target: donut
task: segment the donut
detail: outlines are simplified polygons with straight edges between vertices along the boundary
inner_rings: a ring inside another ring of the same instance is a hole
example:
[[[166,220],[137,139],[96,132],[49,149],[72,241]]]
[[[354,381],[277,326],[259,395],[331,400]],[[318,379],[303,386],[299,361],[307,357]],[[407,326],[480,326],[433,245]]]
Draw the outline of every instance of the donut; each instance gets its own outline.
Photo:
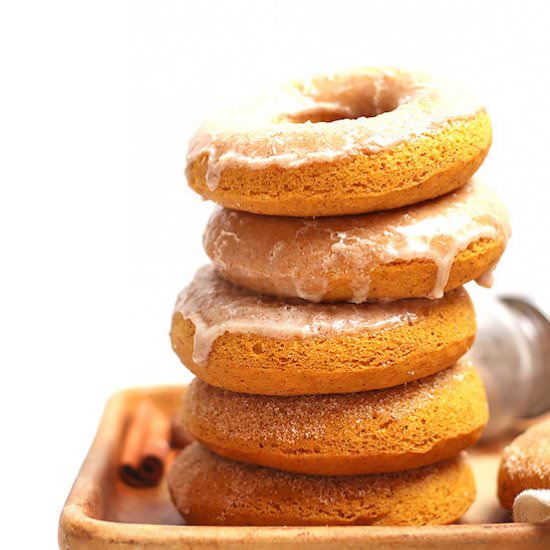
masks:
[[[191,283],[179,296],[175,307],[170,334],[173,349],[188,369],[209,384],[237,392],[270,395],[294,395],[356,392],[389,387],[430,375],[455,363],[472,345],[476,330],[475,315],[469,296],[463,288],[452,291],[439,300],[414,299],[384,303],[348,304],[313,304],[297,299],[280,300],[238,288],[220,277],[211,265],[200,269]]]
[[[507,212],[495,193],[481,181],[476,180],[448,195],[412,207],[365,215],[313,219],[263,216],[218,208],[209,220],[203,239],[205,250],[221,274],[234,283],[258,292],[286,297],[297,297],[312,301],[348,301],[357,303],[374,299],[398,299],[414,297],[437,298],[471,280],[489,283],[484,275],[492,271],[504,250],[510,233]]]
[[[354,214],[394,208],[415,203],[447,193],[466,183],[484,160],[491,143],[490,120],[484,108],[456,84],[415,72],[392,69],[366,68],[294,82],[254,99],[244,106],[228,110],[218,117],[205,123],[192,138],[188,149],[186,175],[190,187],[203,196],[229,208],[261,214],[287,216],[325,216]]]
[[[508,446],[504,450],[500,465],[498,476],[498,496],[502,506],[511,510],[515,499],[518,494],[527,489],[550,489],[550,418],[536,424],[520,435]]]
[[[168,476],[168,485],[173,503],[189,525],[251,525],[266,526],[319,525],[418,525],[451,523],[463,515],[475,499],[475,483],[470,466],[462,456],[419,469],[398,473],[333,477],[296,474],[241,463],[218,456],[197,443],[193,443],[181,452],[173,464]]]
[[[242,394],[216,388],[196,379],[190,385],[182,410],[182,423],[197,440],[216,453],[235,460],[297,473],[321,475],[349,475],[391,472],[417,468],[456,456],[459,452],[477,441],[488,418],[487,404],[481,380],[472,364],[464,362],[421,380],[387,389],[347,394],[297,396],[285,397]]]

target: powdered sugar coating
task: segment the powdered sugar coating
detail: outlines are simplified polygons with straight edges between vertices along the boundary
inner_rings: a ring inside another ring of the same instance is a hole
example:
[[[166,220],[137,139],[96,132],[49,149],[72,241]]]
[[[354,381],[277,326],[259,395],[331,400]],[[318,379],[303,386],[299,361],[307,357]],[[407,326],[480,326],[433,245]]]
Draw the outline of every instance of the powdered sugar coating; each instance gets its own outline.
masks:
[[[411,525],[450,523],[462,515],[476,496],[472,470],[462,456],[419,469],[387,474],[356,476],[311,476],[294,474],[227,460],[209,451],[197,443],[193,443],[180,454],[169,473],[168,484],[175,505],[189,524],[226,525]]]
[[[515,439],[510,445],[505,448],[503,458],[503,466],[506,470],[508,475],[512,480],[528,476],[547,483],[548,488],[550,488],[550,420],[546,421],[534,426],[522,435]]]
[[[325,453],[330,452],[334,455],[362,455],[381,453],[427,453],[436,443],[478,430],[485,424],[487,412],[481,383],[475,369],[470,362],[463,360],[455,365],[431,376],[390,388],[347,394],[327,395],[273,396],[242,394],[213,387],[196,378],[189,387],[184,406],[184,419],[194,436],[207,443],[209,436],[204,433],[208,425],[208,433],[215,434],[213,442],[225,441],[230,448],[245,445],[256,448],[260,440],[265,447],[290,455]],[[437,406],[437,411],[446,411],[444,419],[433,412]],[[194,433],[194,419],[202,429]]]
[[[527,489],[550,489],[550,418],[546,418],[528,429],[504,449],[498,476],[498,494],[500,502],[504,507],[512,509],[516,495]]]

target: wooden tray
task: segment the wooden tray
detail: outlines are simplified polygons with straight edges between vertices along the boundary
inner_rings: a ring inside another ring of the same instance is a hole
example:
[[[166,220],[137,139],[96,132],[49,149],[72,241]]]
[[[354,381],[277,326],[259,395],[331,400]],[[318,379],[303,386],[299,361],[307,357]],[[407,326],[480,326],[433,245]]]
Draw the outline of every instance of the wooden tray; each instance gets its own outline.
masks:
[[[186,526],[171,504],[165,483],[154,489],[133,489],[123,484],[116,475],[118,459],[125,430],[136,404],[145,397],[151,398],[168,415],[173,415],[179,408],[183,387],[171,386],[128,390],[114,395],[108,403],[94,441],[65,504],[60,520],[59,543],[61,548],[94,550],[115,548],[121,550],[137,548],[141,550],[207,548],[237,549],[256,548],[269,549],[292,548],[311,549],[362,548],[393,549],[401,545],[415,549],[424,549],[430,546],[447,549],[465,548],[512,549],[550,548],[550,526],[511,523],[510,514],[499,507],[496,497],[496,473],[503,442],[487,447],[479,447],[470,451],[478,488],[478,499],[459,524],[447,526],[403,527],[356,526],[350,527],[230,527]]]

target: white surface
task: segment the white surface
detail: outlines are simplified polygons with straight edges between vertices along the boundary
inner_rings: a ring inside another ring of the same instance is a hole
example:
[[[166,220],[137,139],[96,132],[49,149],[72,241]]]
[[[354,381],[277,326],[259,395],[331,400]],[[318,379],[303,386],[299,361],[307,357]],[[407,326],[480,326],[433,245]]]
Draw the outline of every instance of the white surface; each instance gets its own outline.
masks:
[[[114,2],[13,2],[0,9],[0,41],[2,56],[1,146],[2,312],[2,365],[5,376],[2,412],[4,442],[10,443],[10,452],[3,452],[5,524],[17,531],[23,518],[35,524],[18,532],[26,541],[18,547],[54,547],[57,516],[93,434],[105,399],[115,390],[133,385],[181,382],[190,378],[170,350],[167,335],[174,297],[205,259],[200,242],[202,229],[211,207],[187,189],[182,175],[187,141],[196,124],[227,102],[269,82],[328,68],[384,63],[424,69],[463,81],[487,103],[494,123],[495,144],[482,172],[501,194],[513,214],[514,238],[496,275],[497,287],[548,298],[548,235],[550,231],[548,157],[550,138],[549,4],[542,1],[499,2],[355,1],[202,2],[133,0],[127,4]]]
[[[546,489],[531,490],[523,490],[515,499],[513,505],[513,517],[515,522],[543,523],[550,522],[550,490]]]

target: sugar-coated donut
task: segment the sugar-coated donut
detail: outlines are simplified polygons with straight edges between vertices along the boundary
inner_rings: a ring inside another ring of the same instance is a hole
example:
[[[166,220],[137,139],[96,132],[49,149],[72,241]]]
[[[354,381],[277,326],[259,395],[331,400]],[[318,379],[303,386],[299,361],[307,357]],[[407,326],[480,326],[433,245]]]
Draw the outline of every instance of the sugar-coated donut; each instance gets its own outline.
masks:
[[[346,304],[314,304],[294,299],[283,301],[270,297],[260,296],[234,286],[220,277],[211,265],[200,269],[192,282],[179,296],[172,319],[171,338],[173,349],[187,367],[197,376],[212,385],[239,392],[272,395],[295,395],[356,392],[393,386],[429,375],[451,365],[469,349],[475,336],[475,312],[465,289],[456,289],[437,301],[416,299],[384,303]]]
[[[215,452],[227,458],[292,472],[321,475],[349,475],[391,472],[417,468],[456,456],[459,452],[477,441],[488,418],[487,402],[481,381],[474,367],[465,361],[422,380],[387,389],[347,394],[296,396],[291,397],[246,395],[216,388],[196,379],[190,384],[182,409],[182,421],[193,437]]]
[[[503,252],[510,232],[507,212],[495,193],[482,181],[473,181],[451,194],[417,205],[392,211],[355,216],[308,219],[262,216],[218,208],[211,217],[203,238],[205,249],[222,276],[234,283],[261,293],[291,297],[298,297],[311,301],[349,301],[358,303],[370,299],[397,299],[413,297],[441,297],[443,293],[491,272]]]
[[[405,525],[447,524],[459,519],[475,499],[475,483],[470,466],[462,456],[419,469],[398,473],[334,477],[293,474],[272,469],[240,463],[215,455],[196,442],[181,452],[169,472],[168,484],[173,502],[188,524],[198,525]]]
[[[481,105],[454,83],[434,79],[423,74],[392,69],[367,68],[295,82],[270,94],[266,94],[242,108],[230,111],[202,126],[190,142],[186,172],[189,185],[200,194],[229,208],[269,215],[314,216],[353,214],[393,208],[415,203],[447,193],[466,183],[485,158],[491,143],[491,128],[488,115]]]
[[[513,441],[504,451],[499,470],[498,479],[498,496],[503,507],[511,509],[515,498],[519,493],[527,489],[550,489],[550,418],[531,427]]]

